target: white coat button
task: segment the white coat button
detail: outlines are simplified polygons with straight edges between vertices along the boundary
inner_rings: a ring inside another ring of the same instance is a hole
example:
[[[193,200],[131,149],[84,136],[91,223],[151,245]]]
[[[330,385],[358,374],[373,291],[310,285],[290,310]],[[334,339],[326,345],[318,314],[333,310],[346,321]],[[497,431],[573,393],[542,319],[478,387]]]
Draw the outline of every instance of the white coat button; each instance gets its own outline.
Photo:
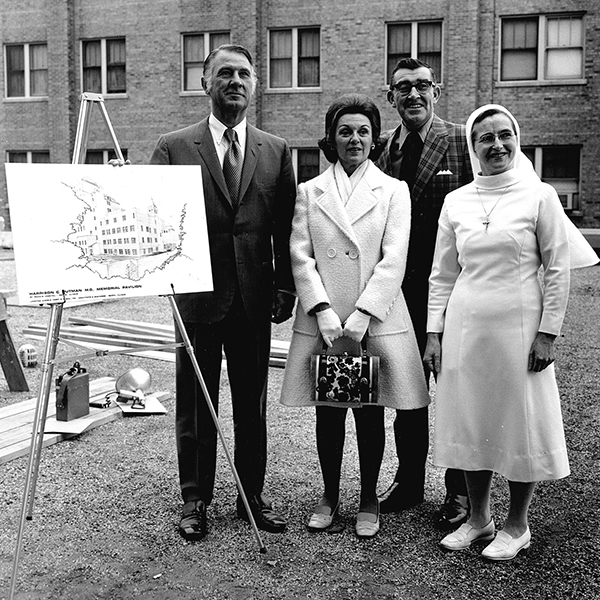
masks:
[[[349,258],[354,260],[358,258],[358,253],[356,250],[352,249],[348,252],[348,254]]]
[[[336,256],[336,252],[335,248],[329,248],[327,251],[327,255],[329,258],[333,258]]]

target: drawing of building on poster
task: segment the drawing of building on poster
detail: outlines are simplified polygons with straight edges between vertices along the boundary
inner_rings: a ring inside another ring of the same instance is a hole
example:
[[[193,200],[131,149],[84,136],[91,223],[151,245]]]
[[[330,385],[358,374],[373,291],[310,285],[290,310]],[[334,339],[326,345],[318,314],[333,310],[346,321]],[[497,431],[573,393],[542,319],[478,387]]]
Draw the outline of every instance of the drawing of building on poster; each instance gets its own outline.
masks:
[[[6,164],[13,231],[19,300],[23,304],[54,302],[76,299],[90,299],[205,291],[212,289],[212,280],[200,166],[144,166],[116,168],[98,165]]]

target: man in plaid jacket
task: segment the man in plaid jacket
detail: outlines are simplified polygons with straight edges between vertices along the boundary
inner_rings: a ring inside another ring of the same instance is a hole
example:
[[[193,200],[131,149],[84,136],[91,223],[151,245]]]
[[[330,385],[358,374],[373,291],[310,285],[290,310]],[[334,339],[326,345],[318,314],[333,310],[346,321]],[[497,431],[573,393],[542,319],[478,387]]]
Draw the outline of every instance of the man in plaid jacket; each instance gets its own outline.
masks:
[[[434,106],[441,94],[432,67],[419,60],[407,57],[397,64],[391,76],[387,99],[398,112],[402,122],[397,128],[383,133],[386,144],[377,164],[387,174],[407,181],[411,192],[412,206],[411,229],[406,271],[402,288],[406,299],[421,353],[425,349],[428,293],[428,280],[431,269],[439,217],[445,194],[473,180],[464,126],[445,121],[434,115]],[[426,407],[418,410],[397,411],[394,428],[399,467],[392,485],[380,498],[380,512],[396,512],[413,506],[423,501],[426,457],[428,450],[428,411]],[[435,524],[443,530],[450,530],[459,526],[468,517],[468,501],[463,471],[448,469],[445,476],[446,496],[443,504],[434,516]]]

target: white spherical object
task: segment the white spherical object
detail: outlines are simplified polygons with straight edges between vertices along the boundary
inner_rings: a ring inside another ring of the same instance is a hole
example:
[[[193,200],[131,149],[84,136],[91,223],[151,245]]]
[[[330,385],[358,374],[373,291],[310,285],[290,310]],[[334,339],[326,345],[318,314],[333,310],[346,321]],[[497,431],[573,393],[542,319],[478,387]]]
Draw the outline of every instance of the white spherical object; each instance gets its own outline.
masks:
[[[18,354],[21,362],[24,367],[33,367],[37,366],[38,362],[38,354],[36,349],[33,345],[29,344],[23,344],[18,350]]]

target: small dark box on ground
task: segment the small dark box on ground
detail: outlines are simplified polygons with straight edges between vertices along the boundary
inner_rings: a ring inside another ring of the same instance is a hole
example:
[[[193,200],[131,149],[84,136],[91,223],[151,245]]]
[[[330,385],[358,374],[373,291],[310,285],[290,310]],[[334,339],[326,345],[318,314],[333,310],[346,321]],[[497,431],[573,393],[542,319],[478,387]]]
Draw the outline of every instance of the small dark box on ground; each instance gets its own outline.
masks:
[[[69,421],[89,414],[89,375],[84,368],[83,369],[77,361],[68,371],[61,375],[56,380],[56,419],[59,421]]]

